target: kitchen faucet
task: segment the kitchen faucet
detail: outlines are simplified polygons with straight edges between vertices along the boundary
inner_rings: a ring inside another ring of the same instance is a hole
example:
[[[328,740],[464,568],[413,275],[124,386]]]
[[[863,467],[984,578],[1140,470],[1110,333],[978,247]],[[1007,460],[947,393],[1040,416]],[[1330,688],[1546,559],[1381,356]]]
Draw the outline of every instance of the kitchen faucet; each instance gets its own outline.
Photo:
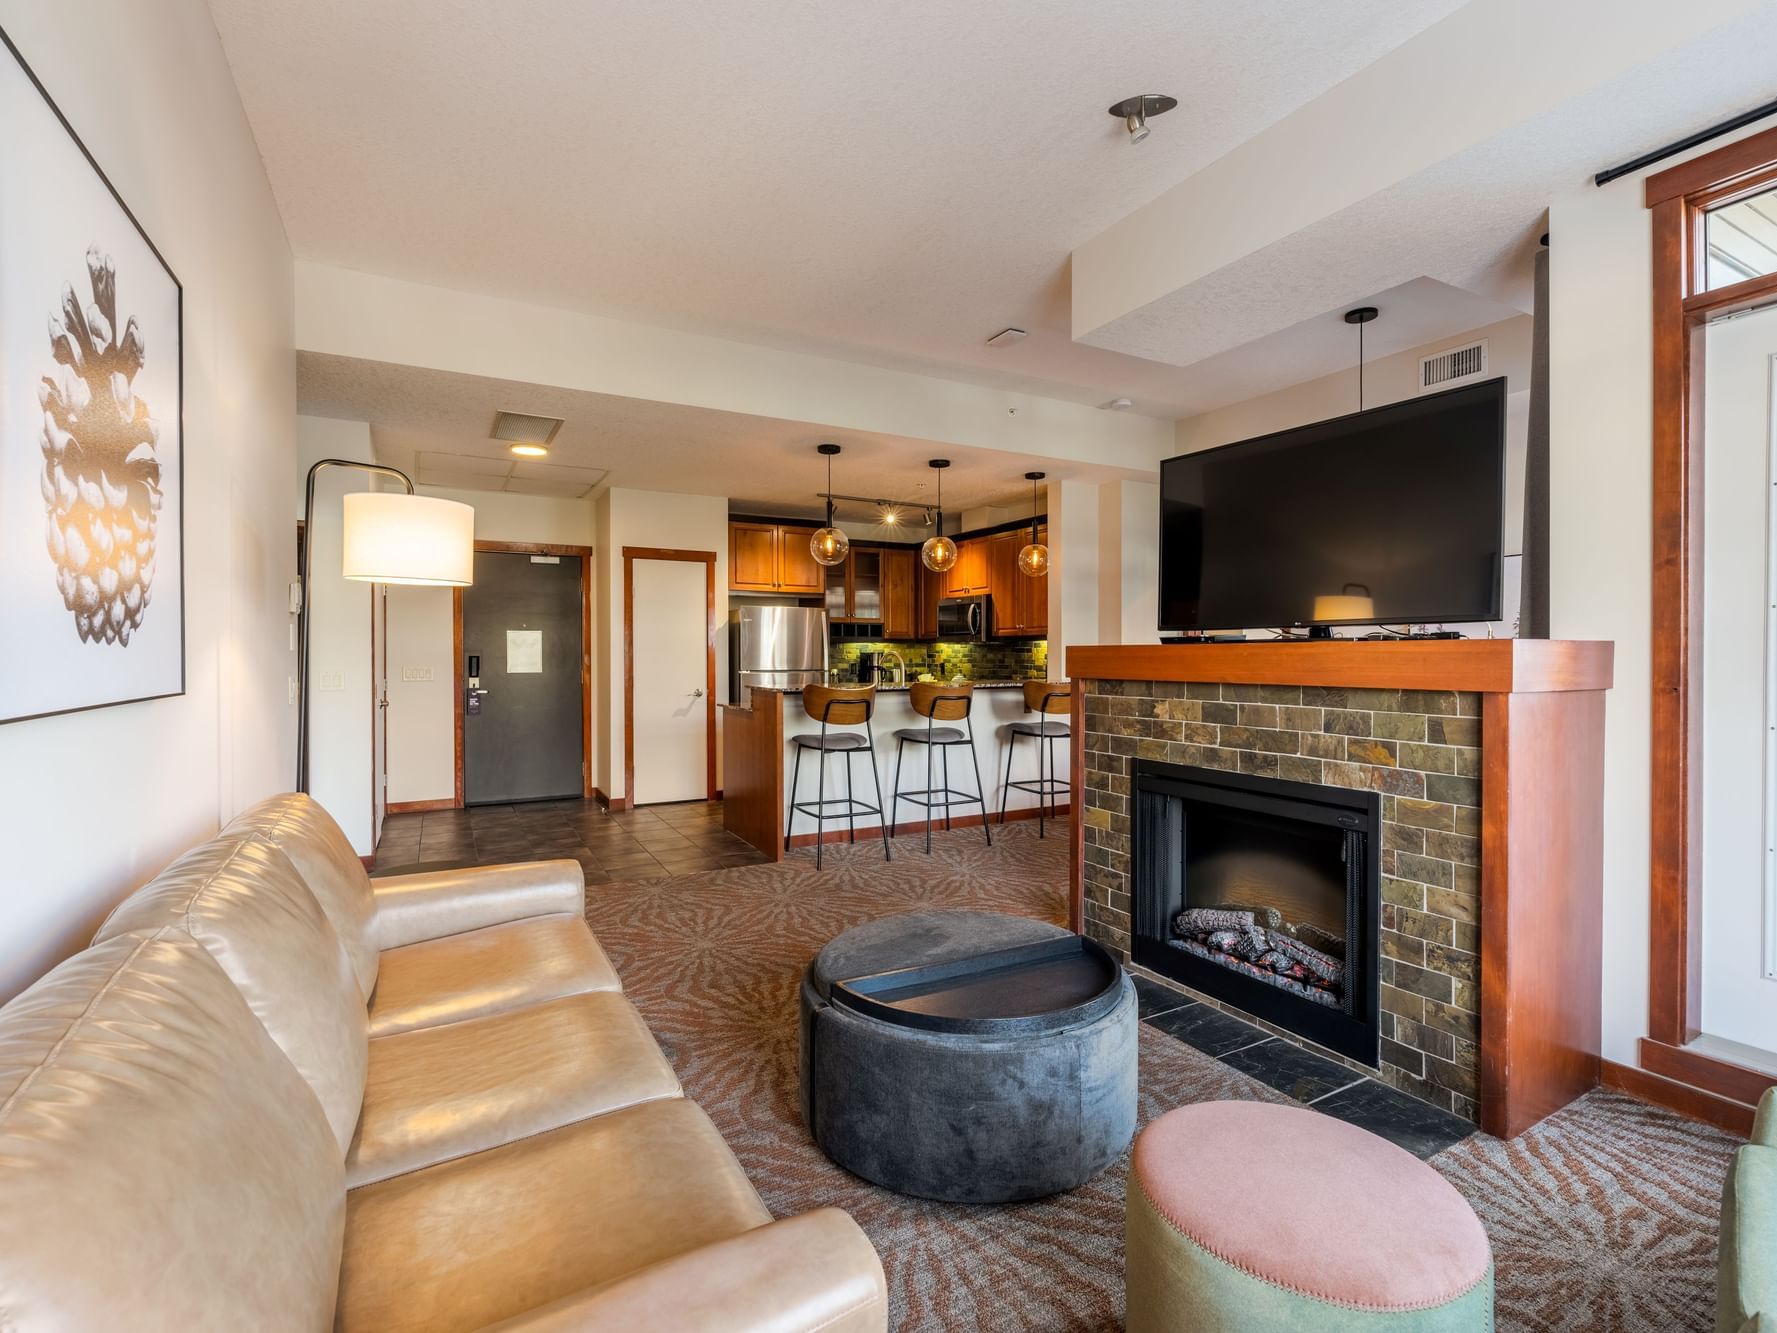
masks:
[[[879,671],[884,659],[893,659],[896,674],[894,684],[899,685],[906,685],[906,664],[899,653],[891,649],[879,652]]]

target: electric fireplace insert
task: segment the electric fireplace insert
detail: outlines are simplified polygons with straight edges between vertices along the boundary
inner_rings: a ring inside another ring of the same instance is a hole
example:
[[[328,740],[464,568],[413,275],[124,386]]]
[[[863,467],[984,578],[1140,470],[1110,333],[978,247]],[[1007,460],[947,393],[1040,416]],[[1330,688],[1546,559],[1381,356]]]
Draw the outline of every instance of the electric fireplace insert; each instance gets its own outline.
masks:
[[[1380,799],[1378,793],[1138,759],[1133,779],[1132,958],[1137,963],[1366,1065],[1378,1064],[1378,990]]]

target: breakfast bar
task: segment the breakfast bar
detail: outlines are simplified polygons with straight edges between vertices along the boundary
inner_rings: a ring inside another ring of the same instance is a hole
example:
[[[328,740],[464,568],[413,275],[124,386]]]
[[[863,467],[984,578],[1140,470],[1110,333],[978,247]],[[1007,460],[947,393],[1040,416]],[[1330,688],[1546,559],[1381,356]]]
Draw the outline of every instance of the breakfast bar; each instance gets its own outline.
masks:
[[[783,857],[797,734],[819,731],[820,723],[804,714],[800,691],[753,687],[748,703],[721,705],[725,827],[776,861]],[[987,810],[996,823],[1007,772],[1008,724],[1033,719],[1026,709],[1022,681],[975,681],[971,719]],[[872,730],[883,804],[900,834],[925,831],[925,811],[918,805],[903,802],[897,815],[893,808],[897,728],[926,726],[910,705],[908,686],[878,686]],[[845,765],[854,763],[852,782],[859,799],[875,801],[862,760],[828,756],[827,796],[841,796],[845,790]],[[1027,737],[1018,743],[1013,782],[1037,778],[1039,743]],[[908,745],[902,778],[904,788],[926,787],[924,747]],[[1037,801],[1030,792],[1014,789],[1007,800],[1007,820],[1037,817]],[[816,799],[817,756],[811,752],[804,757],[797,801],[807,803]],[[951,754],[950,786],[971,791],[974,777],[965,753]],[[789,846],[814,845],[815,821],[799,813]],[[1069,746],[1063,741],[1051,745],[1057,779],[1069,780]],[[953,813],[952,827],[978,825],[982,813],[972,804]],[[824,834],[829,845],[849,836],[846,822],[829,817]],[[858,838],[881,827],[875,816],[859,815],[856,820]],[[1063,801],[1048,812],[1064,820],[1070,807]],[[1050,837],[1066,837],[1064,824],[1047,828]],[[934,825],[941,827],[943,812],[934,810]],[[934,774],[943,758],[934,755]]]

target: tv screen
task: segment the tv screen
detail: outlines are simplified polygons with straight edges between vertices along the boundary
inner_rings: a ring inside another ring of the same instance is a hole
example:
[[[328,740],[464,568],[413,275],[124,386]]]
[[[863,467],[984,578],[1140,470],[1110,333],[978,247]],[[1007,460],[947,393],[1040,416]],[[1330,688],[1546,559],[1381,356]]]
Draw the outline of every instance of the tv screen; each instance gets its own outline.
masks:
[[[1504,484],[1505,380],[1501,378],[1166,460],[1161,469],[1160,629],[1172,631],[1348,624],[1445,623],[1495,620],[1500,618]]]

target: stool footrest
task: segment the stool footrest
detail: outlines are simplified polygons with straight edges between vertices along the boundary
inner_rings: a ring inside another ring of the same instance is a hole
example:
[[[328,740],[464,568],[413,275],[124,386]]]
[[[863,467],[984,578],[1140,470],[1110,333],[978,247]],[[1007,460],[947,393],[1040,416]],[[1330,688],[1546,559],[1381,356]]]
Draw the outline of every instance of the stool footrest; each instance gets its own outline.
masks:
[[[1008,788],[1045,796],[1071,795],[1072,789],[1068,780],[1049,778],[1011,781],[1005,784]]]
[[[880,808],[852,798],[838,797],[821,800],[794,803],[793,808],[818,820],[830,820],[863,814],[882,815]],[[842,807],[835,812],[827,812],[827,807]]]
[[[947,805],[972,804],[983,804],[982,795],[946,788],[905,790],[894,793],[896,801],[906,801],[928,808],[941,808]]]

